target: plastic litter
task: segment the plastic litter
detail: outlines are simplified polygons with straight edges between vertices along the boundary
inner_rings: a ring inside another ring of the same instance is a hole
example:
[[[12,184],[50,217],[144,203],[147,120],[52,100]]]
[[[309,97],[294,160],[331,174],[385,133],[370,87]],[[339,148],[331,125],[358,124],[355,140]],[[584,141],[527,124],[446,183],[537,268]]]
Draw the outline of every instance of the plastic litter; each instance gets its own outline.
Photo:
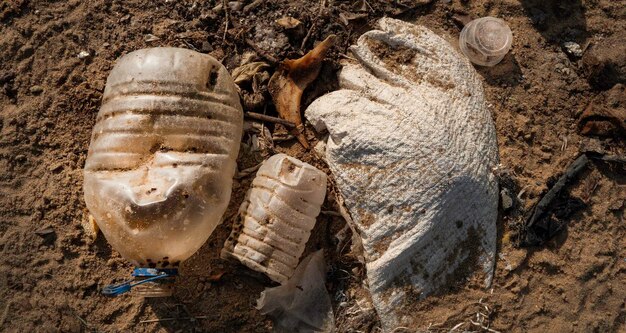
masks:
[[[324,154],[348,213],[343,214],[352,226],[357,239],[353,244],[362,243],[368,287],[384,333],[400,326],[420,325],[411,314],[415,302],[452,284],[463,283],[469,275],[490,284],[496,249],[496,224],[499,194],[497,178],[492,171],[499,162],[495,128],[490,111],[486,107],[481,80],[472,65],[445,40],[426,28],[390,18],[378,20],[378,29],[365,32],[350,49],[356,61],[346,62],[339,75],[339,89],[317,99],[305,110],[305,116],[320,134],[327,130],[329,135]]]
[[[274,281],[285,283],[292,275],[304,250],[325,197],[327,177],[325,173],[308,164],[284,154],[277,154],[265,161],[259,169],[249,191],[239,210],[239,218],[234,224],[233,229],[222,250],[222,258],[236,258],[250,268],[266,274]]]
[[[101,108],[96,119],[84,171],[84,189],[86,205],[109,243],[125,258],[138,268],[175,269],[204,243],[219,223],[229,201],[243,124],[243,114],[236,88],[226,69],[214,58],[191,50],[172,48],[150,48],[132,52],[120,58],[108,77]],[[160,292],[157,287],[145,296],[163,296],[172,292],[168,289]]]
[[[329,296],[325,286],[326,267],[322,249],[306,257],[298,266],[292,277],[282,286],[265,289],[257,301],[257,308],[263,314],[269,316],[274,320],[274,332],[297,332],[301,333],[310,332],[334,332],[334,317]]]
[[[462,30],[459,39],[459,45],[461,50],[470,60],[474,64],[485,66],[493,66],[499,63],[509,51],[511,47],[513,37],[510,29],[506,22],[500,19],[492,17],[483,17],[469,22]]]

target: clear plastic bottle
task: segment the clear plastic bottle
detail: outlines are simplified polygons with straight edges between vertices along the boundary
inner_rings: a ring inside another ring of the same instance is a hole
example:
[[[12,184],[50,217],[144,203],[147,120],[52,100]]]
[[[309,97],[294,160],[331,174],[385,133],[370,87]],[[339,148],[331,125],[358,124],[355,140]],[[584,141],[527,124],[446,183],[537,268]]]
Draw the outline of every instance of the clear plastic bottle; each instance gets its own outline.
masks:
[[[485,66],[493,66],[500,62],[509,51],[512,43],[512,33],[508,25],[503,20],[492,17],[483,17],[472,21],[465,25],[459,37],[459,45],[461,50],[470,60],[474,64]]]
[[[175,48],[150,48],[132,52],[120,58],[108,77],[102,103],[93,132],[84,171],[84,191],[86,204],[111,246],[138,268],[174,269],[200,248],[220,222],[230,199],[233,175],[235,170],[243,124],[243,113],[236,88],[226,69],[214,58],[191,50]],[[141,285],[145,296],[163,296],[172,292],[163,282],[155,283]]]
[[[227,240],[222,251],[222,258],[235,258],[250,268],[266,274],[274,281],[285,283],[294,272],[313,228],[325,197],[327,177],[324,172],[308,164],[284,154],[277,154],[265,161],[258,171],[249,191],[239,210],[239,220],[235,222],[231,235]]]

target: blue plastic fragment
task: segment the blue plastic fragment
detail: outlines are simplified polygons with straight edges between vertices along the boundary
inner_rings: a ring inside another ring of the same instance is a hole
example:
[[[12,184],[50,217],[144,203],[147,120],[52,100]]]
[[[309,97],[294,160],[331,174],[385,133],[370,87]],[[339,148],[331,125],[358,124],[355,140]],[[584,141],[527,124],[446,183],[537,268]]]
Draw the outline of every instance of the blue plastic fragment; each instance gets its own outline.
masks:
[[[133,280],[126,281],[122,283],[115,285],[111,285],[105,286],[102,290],[102,294],[114,297],[130,291],[132,287],[145,283],[168,277],[177,276],[177,269],[168,269],[146,268],[135,268],[131,276],[140,277],[149,277],[145,279],[132,284]]]

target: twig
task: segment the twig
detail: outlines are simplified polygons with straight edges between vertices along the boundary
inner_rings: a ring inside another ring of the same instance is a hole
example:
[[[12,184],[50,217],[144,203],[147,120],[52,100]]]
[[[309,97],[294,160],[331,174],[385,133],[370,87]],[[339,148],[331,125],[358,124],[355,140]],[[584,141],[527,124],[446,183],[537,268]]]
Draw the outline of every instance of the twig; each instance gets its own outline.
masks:
[[[248,118],[258,120],[275,123],[281,124],[289,128],[295,128],[296,126],[295,124],[289,121],[280,118],[269,116],[262,114],[251,112],[247,112],[243,115]]]
[[[277,59],[260,48],[251,40],[247,38],[245,40],[248,45],[253,48],[255,52],[265,59],[271,64],[269,65],[274,65],[278,63],[279,62]]]
[[[460,322],[462,323],[459,323],[453,327],[450,331],[450,332],[454,332],[455,331],[459,328],[465,324],[465,322]]]
[[[226,40],[226,37],[229,26],[230,17],[229,13],[229,9],[227,0],[222,0],[222,3],[223,9],[225,13],[225,26],[224,30],[223,41],[222,43],[224,44]]]
[[[489,328],[479,323],[475,322],[471,320],[470,321],[473,325],[481,327],[483,329],[493,333],[500,333],[500,332]]]
[[[359,61],[356,58],[352,57],[349,56],[343,53],[340,53],[339,55],[340,57],[354,61]]]
[[[143,320],[138,323],[150,323],[167,321],[186,320],[206,319],[210,318],[207,316],[197,316],[195,317],[190,317],[170,318],[161,318],[157,319]]]
[[[8,300],[4,310],[1,317],[0,318],[0,327],[1,329],[4,324],[8,315],[11,304],[12,306],[12,301],[10,300]]]
[[[74,312],[74,316],[87,328],[91,327],[90,326],[85,320],[76,314]]]
[[[282,142],[289,141],[295,139],[295,136],[291,135],[292,134],[288,134],[285,136],[272,136],[272,141],[275,142]]]
[[[326,4],[326,0],[321,0],[319,5],[319,9],[317,15],[308,31],[303,40],[300,47],[301,50],[304,50],[306,44],[313,30],[316,26],[319,19],[322,13],[322,9],[324,8]]]

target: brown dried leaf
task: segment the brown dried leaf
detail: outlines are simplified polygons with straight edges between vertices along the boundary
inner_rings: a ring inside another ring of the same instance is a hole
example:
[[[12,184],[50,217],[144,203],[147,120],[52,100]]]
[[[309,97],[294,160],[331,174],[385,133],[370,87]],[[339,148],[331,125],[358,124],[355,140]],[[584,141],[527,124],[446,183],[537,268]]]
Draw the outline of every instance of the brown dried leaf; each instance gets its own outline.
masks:
[[[264,69],[269,67],[269,64],[262,62],[252,62],[243,65],[234,69],[232,73],[233,81],[234,79],[235,84],[239,84],[243,82],[247,82],[252,80],[253,76]]]
[[[292,17],[285,16],[275,21],[277,24],[286,29],[292,29],[297,27],[302,24],[302,22]]]
[[[291,132],[306,149],[310,148],[304,132],[300,110],[302,93],[306,88],[318,75],[321,68],[321,63],[334,41],[336,35],[330,35],[324,41],[320,43],[312,50],[302,57],[294,60],[290,59],[283,61],[279,68],[274,74],[269,82],[268,89],[272,97],[277,110],[281,118],[292,122],[297,125]]]
[[[579,122],[580,130],[581,134],[586,135],[609,136],[615,134],[626,135],[626,109],[625,86],[618,84],[604,95],[607,96],[600,96],[590,103],[581,116]]]

